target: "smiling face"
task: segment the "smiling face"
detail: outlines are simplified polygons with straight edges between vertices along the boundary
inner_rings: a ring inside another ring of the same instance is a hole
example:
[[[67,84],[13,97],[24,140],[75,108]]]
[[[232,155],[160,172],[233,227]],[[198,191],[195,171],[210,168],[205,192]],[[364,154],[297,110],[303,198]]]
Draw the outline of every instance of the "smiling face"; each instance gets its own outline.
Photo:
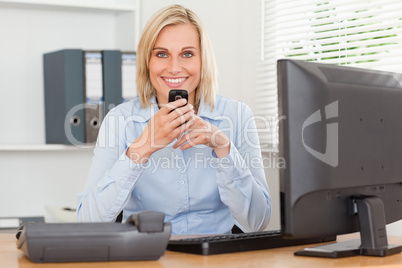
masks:
[[[198,33],[193,24],[187,23],[188,24],[171,25],[164,27],[159,34],[154,46],[149,63],[149,70],[150,80],[157,93],[158,104],[166,104],[168,100],[168,94],[171,89],[184,89],[188,91],[189,97],[189,103],[194,105],[195,95],[195,90],[200,82],[201,72],[201,64],[200,45]]]

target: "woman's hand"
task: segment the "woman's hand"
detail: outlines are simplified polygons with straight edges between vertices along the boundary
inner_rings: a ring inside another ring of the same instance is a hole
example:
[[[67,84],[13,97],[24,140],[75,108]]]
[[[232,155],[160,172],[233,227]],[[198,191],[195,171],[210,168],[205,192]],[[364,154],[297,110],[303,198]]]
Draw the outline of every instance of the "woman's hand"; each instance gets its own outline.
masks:
[[[178,140],[173,146],[176,150],[179,146],[181,150],[184,150],[190,148],[198,144],[202,144],[212,148],[218,158],[224,157],[228,155],[230,150],[230,140],[220,129],[199,117],[196,117],[194,123],[190,127],[187,132],[180,138]]]
[[[155,152],[165,147],[188,130],[192,123],[194,122],[195,116],[193,108],[191,104],[186,104],[186,99],[180,99],[165,105],[151,118],[143,132],[130,146],[127,150],[126,155],[133,161],[139,164],[147,162],[148,158]]]

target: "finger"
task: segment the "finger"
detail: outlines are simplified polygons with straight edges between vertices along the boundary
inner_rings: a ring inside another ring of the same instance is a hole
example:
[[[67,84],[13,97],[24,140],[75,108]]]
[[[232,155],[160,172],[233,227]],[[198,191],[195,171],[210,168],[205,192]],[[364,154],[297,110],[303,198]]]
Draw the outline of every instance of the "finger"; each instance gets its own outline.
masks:
[[[191,129],[190,130],[190,131],[184,134],[180,137],[179,136],[178,140],[173,146],[175,149],[188,142],[194,139],[199,136],[202,136],[202,138],[198,140],[202,140],[205,145],[205,137],[207,137],[207,134],[208,130],[204,128],[200,128],[190,129],[191,126],[194,125],[197,120],[196,118],[192,118],[190,122],[186,123],[188,124],[188,128],[186,125],[187,130]]]
[[[190,120],[196,117],[193,110],[190,110],[185,113],[175,118],[172,122],[172,126],[175,128],[181,126]]]
[[[189,104],[175,109],[173,109],[175,110],[171,112],[173,118],[174,117],[175,117],[183,115],[188,112],[191,111],[195,112],[194,111],[194,109],[193,105]]]
[[[209,124],[208,126],[208,122],[207,122],[197,115],[195,116],[196,118],[194,119],[196,119],[192,127],[194,129],[210,129]]]
[[[162,110],[167,114],[174,110],[187,104],[187,100],[182,98],[182,99],[177,100],[173,102],[170,102],[166,104],[160,104],[162,108],[160,109]]]
[[[172,111],[167,115],[168,117],[168,121],[174,123],[175,123],[174,121],[182,116],[183,116],[188,113],[191,112],[194,114],[194,110],[192,105],[190,104],[184,106],[183,107],[177,108]],[[175,124],[175,128],[177,125],[178,124]],[[184,122],[188,120],[186,118],[186,120]],[[179,120],[181,120],[180,118]]]
[[[191,132],[188,132],[184,134],[180,137],[179,137],[177,141],[173,146],[174,150],[175,149],[179,147],[190,140],[196,137],[196,135],[190,131]]]
[[[186,122],[182,124],[178,127],[181,131],[180,135],[177,138],[177,140],[180,140],[184,134],[185,133],[189,131],[191,126],[193,125],[196,120],[196,116],[193,116],[192,118],[186,121]]]
[[[183,134],[183,130],[182,132],[181,126],[180,128],[175,128],[177,129],[172,130],[171,135],[171,137],[174,137],[173,140],[175,139],[179,139]]]
[[[205,138],[204,139],[203,135],[197,135],[197,136],[191,139],[186,143],[185,143],[181,146],[180,147],[181,150],[185,150],[195,146],[195,145],[200,144],[204,144]]]

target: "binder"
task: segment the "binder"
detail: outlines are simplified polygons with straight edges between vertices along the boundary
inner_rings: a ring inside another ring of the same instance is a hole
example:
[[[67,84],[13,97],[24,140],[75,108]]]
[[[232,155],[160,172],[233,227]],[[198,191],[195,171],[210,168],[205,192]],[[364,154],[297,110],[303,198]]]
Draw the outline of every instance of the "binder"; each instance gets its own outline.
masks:
[[[96,142],[97,136],[99,131],[100,125],[103,119],[104,110],[103,101],[103,64],[102,55],[101,51],[84,51],[84,55],[85,75],[84,73],[85,85],[84,89],[85,95],[85,103],[84,107],[85,119],[85,143],[90,144]]]
[[[102,56],[100,51],[84,51],[80,49],[65,49],[44,54],[44,77],[46,140],[46,144],[60,144],[81,145],[96,142],[98,132],[103,116],[103,105]]]
[[[85,143],[85,127],[84,129],[85,120],[84,111],[81,106],[85,103],[84,88],[83,52],[79,49],[66,49],[44,54],[43,58],[44,68],[44,86],[46,137],[46,143],[51,144],[81,144]]]
[[[121,63],[122,73],[122,92],[123,102],[125,102],[129,101],[134,98],[137,97],[136,74],[136,53],[134,52],[122,52],[121,58],[122,65]]]
[[[135,52],[129,52],[123,53],[117,50],[84,51],[80,49],[65,49],[44,54],[45,117],[46,129],[46,143],[61,144],[71,144],[75,145],[95,143],[101,123],[105,115],[114,107],[123,102],[123,88],[130,93],[126,96],[127,100],[136,97],[135,74]]]
[[[104,116],[113,108],[122,102],[122,53],[118,50],[102,50],[102,63],[103,69],[102,73],[103,77],[103,90],[104,112]]]

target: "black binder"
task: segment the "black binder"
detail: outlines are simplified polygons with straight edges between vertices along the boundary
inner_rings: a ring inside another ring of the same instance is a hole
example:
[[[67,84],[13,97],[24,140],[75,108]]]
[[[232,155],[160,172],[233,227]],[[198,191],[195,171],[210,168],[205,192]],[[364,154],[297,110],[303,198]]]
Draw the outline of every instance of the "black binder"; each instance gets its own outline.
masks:
[[[86,51],[79,49],[65,49],[44,54],[44,77],[45,101],[46,144],[88,144],[96,142],[97,137],[101,123],[105,115],[114,107],[123,102],[122,89],[122,53],[118,50]],[[131,75],[135,78],[135,70],[130,69]],[[126,52],[125,54],[129,53],[135,56],[135,52]],[[131,85],[135,85],[135,80],[132,80]]]
[[[103,82],[103,89],[104,111],[104,116],[113,108],[119,104],[123,102],[122,95],[122,56],[120,50],[102,50]]]
[[[85,128],[84,130],[85,119],[84,110],[78,106],[85,103],[84,88],[84,79],[83,52],[79,49],[66,49],[44,54],[44,82],[45,104],[46,143],[51,144],[80,144],[85,143]]]

